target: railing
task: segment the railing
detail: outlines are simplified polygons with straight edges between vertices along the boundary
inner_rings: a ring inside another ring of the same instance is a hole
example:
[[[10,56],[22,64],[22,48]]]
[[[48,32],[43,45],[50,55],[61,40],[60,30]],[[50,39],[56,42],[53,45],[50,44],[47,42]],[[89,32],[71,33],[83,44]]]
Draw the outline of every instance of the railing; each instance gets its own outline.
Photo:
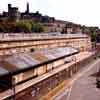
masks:
[[[45,39],[56,38],[71,38],[84,37],[89,37],[87,35],[83,34],[57,34],[53,33],[55,34],[51,33],[40,33],[42,34],[38,33],[37,34],[35,33],[27,33],[29,34],[25,33],[27,34],[23,33],[1,33],[0,36],[0,40],[22,40],[26,39],[24,40],[31,39],[40,39],[47,38]]]

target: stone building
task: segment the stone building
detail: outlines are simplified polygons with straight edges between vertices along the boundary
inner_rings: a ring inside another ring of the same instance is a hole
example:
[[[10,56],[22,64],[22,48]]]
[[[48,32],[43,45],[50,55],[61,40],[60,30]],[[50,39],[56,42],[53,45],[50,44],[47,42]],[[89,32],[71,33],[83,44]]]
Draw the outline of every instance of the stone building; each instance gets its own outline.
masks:
[[[6,12],[4,11],[0,16],[0,18],[5,19],[9,19],[17,21],[20,19],[20,12],[19,12],[17,7],[12,7],[12,5],[10,4],[8,4],[8,12]]]
[[[30,12],[29,7],[29,3],[27,3],[26,7],[26,11],[21,13],[21,19],[24,20],[28,20],[26,19],[32,20],[37,22],[48,23],[54,22],[55,18],[54,20],[54,17],[44,16],[40,13],[39,12],[39,11],[34,12],[36,13]]]
[[[18,20],[20,18],[20,14],[17,7],[12,7],[12,5],[10,4],[8,4],[8,17],[11,19]]]
[[[72,34],[78,33],[82,33],[81,26],[82,25],[75,24],[71,22],[67,22],[65,25],[65,27],[63,29],[63,33],[68,34],[74,33]]]

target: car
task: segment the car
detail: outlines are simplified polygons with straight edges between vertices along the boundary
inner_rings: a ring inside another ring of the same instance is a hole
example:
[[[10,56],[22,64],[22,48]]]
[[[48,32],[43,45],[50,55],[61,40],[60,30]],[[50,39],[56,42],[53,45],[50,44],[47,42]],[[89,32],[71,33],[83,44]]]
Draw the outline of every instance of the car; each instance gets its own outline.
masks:
[[[96,84],[97,88],[100,88],[100,69],[99,72],[97,74],[96,80]]]
[[[96,80],[96,87],[99,88],[100,88],[100,77],[97,77]]]

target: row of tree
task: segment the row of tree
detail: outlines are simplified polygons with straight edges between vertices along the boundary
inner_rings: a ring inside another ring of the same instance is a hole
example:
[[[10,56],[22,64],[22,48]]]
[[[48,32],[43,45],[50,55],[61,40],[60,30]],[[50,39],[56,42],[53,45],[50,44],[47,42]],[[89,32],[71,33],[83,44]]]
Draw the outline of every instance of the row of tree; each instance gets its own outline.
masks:
[[[39,32],[39,33],[44,31],[44,28],[42,24],[41,23],[37,23],[32,21],[26,20],[15,22],[10,21],[6,20],[2,22],[0,22],[0,32],[7,33],[12,33],[10,32],[17,33],[21,32],[28,33],[35,32]]]
[[[82,32],[87,34],[91,36],[91,41],[94,42],[98,42],[99,32],[100,34],[100,29],[97,27],[90,27],[82,26]]]

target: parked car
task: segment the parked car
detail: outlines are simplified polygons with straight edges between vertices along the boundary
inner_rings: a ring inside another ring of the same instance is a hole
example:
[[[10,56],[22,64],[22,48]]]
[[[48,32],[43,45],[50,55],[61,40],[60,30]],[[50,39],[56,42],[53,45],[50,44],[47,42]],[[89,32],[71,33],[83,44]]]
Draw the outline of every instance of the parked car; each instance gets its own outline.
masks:
[[[97,88],[100,88],[100,69],[99,72],[97,74],[96,80],[96,84]]]

